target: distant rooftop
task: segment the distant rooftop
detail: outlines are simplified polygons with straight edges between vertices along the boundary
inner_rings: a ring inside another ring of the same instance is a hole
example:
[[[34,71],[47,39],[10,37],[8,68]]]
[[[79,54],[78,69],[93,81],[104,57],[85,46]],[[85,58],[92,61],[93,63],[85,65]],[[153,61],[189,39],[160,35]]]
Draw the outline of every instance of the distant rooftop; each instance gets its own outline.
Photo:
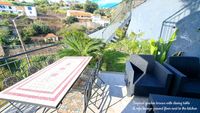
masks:
[[[4,5],[11,6],[12,4],[13,3],[2,1],[0,1],[0,5]]]
[[[48,33],[44,38],[48,38],[57,37],[59,36],[56,36],[56,35],[52,33]]]

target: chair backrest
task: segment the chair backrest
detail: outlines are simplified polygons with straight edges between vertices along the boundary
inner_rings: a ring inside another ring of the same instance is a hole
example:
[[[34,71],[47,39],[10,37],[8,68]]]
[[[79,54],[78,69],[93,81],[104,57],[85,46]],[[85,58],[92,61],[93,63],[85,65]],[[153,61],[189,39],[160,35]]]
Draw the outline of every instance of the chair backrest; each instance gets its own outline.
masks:
[[[38,68],[34,66],[32,66],[28,68],[28,74],[31,75],[37,72],[38,70]]]
[[[89,79],[86,84],[85,90],[84,94],[85,92],[84,97],[84,113],[86,112],[87,108],[88,105],[91,98],[92,90],[92,84],[91,79]]]
[[[4,89],[9,87],[13,85],[19,81],[17,77],[13,76],[12,76],[5,78],[3,81],[3,87]]]
[[[175,68],[184,74],[189,78],[195,78],[199,77],[200,79],[199,74],[199,66],[200,68],[199,58],[197,57],[182,56],[180,56],[182,57],[169,57],[169,59],[168,63]]]
[[[147,72],[151,72],[153,68],[155,63],[154,56],[152,55],[139,55],[133,54],[132,56],[131,54],[130,61],[133,65],[137,67],[142,71],[145,73]]]

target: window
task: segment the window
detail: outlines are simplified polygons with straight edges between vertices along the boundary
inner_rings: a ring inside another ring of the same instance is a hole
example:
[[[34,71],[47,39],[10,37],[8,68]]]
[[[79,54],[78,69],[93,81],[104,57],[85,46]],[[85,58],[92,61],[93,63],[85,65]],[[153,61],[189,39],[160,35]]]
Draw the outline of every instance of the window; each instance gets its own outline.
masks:
[[[32,6],[31,8],[29,5],[28,10],[32,10]]]
[[[9,6],[8,5],[9,9],[13,9],[11,8],[13,7]]]
[[[0,4],[0,8],[5,8],[5,6],[1,5]]]

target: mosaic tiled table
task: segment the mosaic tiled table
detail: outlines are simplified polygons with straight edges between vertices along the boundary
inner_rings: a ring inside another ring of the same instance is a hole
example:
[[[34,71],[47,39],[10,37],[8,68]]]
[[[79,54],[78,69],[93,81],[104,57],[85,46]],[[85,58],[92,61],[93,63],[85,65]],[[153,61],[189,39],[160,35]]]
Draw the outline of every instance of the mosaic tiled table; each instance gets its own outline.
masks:
[[[60,103],[72,86],[74,84],[90,61],[92,57],[65,57],[61,59],[52,64],[37,72],[23,80],[8,88],[0,92],[0,99],[9,101],[10,102],[18,102],[27,104],[36,105],[43,107],[52,108],[57,109]]]

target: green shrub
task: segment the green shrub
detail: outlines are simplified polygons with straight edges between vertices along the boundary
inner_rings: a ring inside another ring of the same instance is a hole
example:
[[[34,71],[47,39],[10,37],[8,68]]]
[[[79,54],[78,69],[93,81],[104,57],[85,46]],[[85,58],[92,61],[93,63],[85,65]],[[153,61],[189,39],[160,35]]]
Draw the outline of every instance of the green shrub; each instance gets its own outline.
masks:
[[[155,56],[155,59],[161,63],[163,63],[167,58],[167,54],[172,44],[175,39],[178,32],[178,30],[176,30],[172,35],[169,40],[170,41],[165,42],[167,41],[164,41],[161,37],[158,41],[152,40],[151,41],[150,46],[151,50],[151,54]]]
[[[102,71],[109,71],[124,72],[125,70],[125,63],[129,56],[129,54],[113,50],[105,50],[103,57],[103,61],[102,68],[101,66]]]

